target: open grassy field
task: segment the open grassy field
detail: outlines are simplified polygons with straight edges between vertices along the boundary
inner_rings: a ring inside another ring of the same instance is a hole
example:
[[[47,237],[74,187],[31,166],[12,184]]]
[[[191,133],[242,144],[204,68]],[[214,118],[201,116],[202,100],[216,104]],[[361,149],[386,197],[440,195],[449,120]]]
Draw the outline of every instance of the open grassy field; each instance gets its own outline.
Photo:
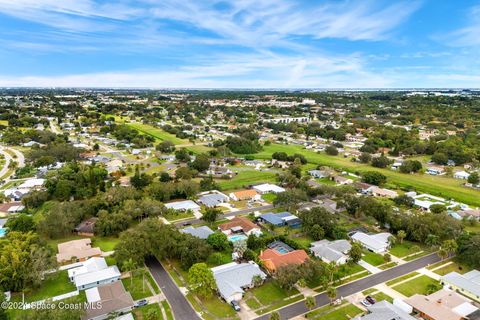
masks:
[[[480,192],[475,190],[464,187],[461,185],[463,181],[457,179],[421,174],[405,174],[387,169],[375,168],[366,164],[362,164],[353,162],[348,158],[344,158],[341,156],[330,156],[324,153],[316,153],[302,148],[302,146],[294,145],[273,144],[269,146],[265,146],[263,151],[253,155],[256,159],[270,159],[273,152],[285,152],[289,154],[299,153],[305,156],[309,163],[328,166],[338,169],[353,172],[361,173],[367,171],[377,171],[387,176],[387,183],[403,189],[414,189],[418,191],[447,198],[451,198],[471,205],[480,206]]]
[[[253,169],[250,171],[246,170],[244,171],[240,171],[236,176],[231,179],[227,180],[223,179],[217,179],[217,182],[223,190],[239,189],[245,187],[249,185],[260,183],[275,182],[276,176],[274,173],[266,171],[258,171]]]
[[[187,144],[190,142],[186,139],[181,139],[172,134],[169,133],[161,129],[150,125],[139,123],[128,123],[127,125],[135,129],[144,134],[146,134],[151,136],[159,140],[163,141],[167,140],[170,141],[176,145],[183,144]]]

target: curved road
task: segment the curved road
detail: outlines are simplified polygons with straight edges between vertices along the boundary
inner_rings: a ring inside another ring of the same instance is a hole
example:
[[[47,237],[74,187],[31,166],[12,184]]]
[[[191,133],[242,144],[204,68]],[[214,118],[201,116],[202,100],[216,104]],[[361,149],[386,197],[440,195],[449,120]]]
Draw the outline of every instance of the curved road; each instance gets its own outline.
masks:
[[[11,155],[7,152],[1,147],[0,148],[0,153],[4,156],[5,160],[5,163],[3,167],[0,171],[0,179],[2,179],[7,173],[9,169],[10,161],[11,163],[12,159]],[[9,177],[4,177],[7,178]]]
[[[401,276],[422,268],[428,265],[440,261],[440,259],[436,253],[431,254],[412,261],[367,277],[348,283],[337,288],[337,297],[346,297],[372,287],[379,284]],[[303,300],[275,311],[279,312],[281,319],[290,319],[309,312]],[[330,300],[325,292],[315,296],[316,304],[317,309],[330,303]],[[268,320],[271,314],[266,314],[255,319],[259,320]]]

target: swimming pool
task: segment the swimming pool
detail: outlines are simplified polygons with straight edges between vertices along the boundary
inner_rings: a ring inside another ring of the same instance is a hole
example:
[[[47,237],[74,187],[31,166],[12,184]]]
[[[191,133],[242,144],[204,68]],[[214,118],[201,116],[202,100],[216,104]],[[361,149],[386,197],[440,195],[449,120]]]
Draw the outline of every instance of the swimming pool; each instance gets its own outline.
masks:
[[[279,247],[281,246],[275,248],[275,249],[278,253],[282,254],[286,254],[286,253],[290,252],[290,251],[283,247]]]
[[[7,231],[7,229],[5,228],[0,228],[0,238],[5,236]]]
[[[232,242],[240,241],[244,241],[249,238],[246,235],[242,234],[235,234],[237,235],[232,235],[228,237],[228,240]]]

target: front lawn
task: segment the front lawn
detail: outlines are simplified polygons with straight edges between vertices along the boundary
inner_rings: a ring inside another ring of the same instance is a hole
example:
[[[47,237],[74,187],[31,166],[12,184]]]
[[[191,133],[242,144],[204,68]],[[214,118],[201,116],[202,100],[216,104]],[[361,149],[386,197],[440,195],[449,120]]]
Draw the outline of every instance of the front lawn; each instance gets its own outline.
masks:
[[[362,260],[374,266],[377,266],[385,263],[385,261],[382,255],[366,250],[365,249],[363,253]]]
[[[268,194],[264,194],[261,196],[263,200],[264,200],[270,203],[274,203],[272,202],[277,198],[277,194],[273,193],[266,193]]]
[[[386,294],[382,292],[378,292],[378,293],[372,295],[372,296],[377,302],[385,300],[391,303],[393,303],[393,298]]]
[[[196,311],[202,312],[202,319],[231,319],[236,318],[236,314],[232,307],[228,304],[215,295],[208,298],[201,298],[190,293],[187,296],[187,298],[193,306]]]
[[[153,303],[134,309],[133,313],[135,317],[135,319],[140,320],[145,319],[160,320],[164,320],[164,318],[162,312],[158,303]],[[156,314],[156,317],[153,317],[152,314]]]
[[[276,179],[276,174],[272,172],[266,171],[260,171],[252,169],[253,170],[247,170],[241,171],[231,179],[216,179],[216,181],[223,190],[239,189],[244,188],[248,186],[260,183],[275,183]]]
[[[96,236],[92,238],[92,247],[98,247],[104,252],[113,251],[115,246],[119,243],[119,238],[115,237],[102,237]]]
[[[464,265],[454,261],[451,262],[451,263],[447,265],[433,271],[434,272],[442,276],[447,274],[451,272],[456,272],[460,274],[463,274],[472,270],[472,268],[466,265]]]
[[[418,248],[420,247],[413,242],[407,241],[404,240],[402,244],[398,242],[390,248],[389,252],[393,255],[400,258],[417,252],[419,251]],[[417,247],[417,250],[415,250],[415,247]]]
[[[296,289],[286,290],[281,288],[279,284],[274,280],[272,281],[268,281],[262,285],[253,289],[250,291],[257,299],[261,304],[265,305],[269,305],[289,297],[289,296],[300,293]]]
[[[433,292],[430,292],[431,288],[439,284],[439,282],[425,275],[422,275],[418,277],[393,287],[393,289],[399,292],[408,297],[412,296],[415,294],[420,294],[427,295]]]
[[[307,314],[307,318],[310,319],[333,320],[348,320],[353,318],[358,315],[364,312],[355,305],[351,304],[347,304],[332,310],[332,306],[328,306],[318,310],[316,310]]]
[[[158,287],[151,276],[149,272],[148,273],[145,269],[141,269],[134,272],[133,277],[125,278],[121,280],[125,287],[127,291],[131,293],[133,299],[137,300],[152,296],[159,292]],[[150,285],[153,290],[153,293],[150,289]]]

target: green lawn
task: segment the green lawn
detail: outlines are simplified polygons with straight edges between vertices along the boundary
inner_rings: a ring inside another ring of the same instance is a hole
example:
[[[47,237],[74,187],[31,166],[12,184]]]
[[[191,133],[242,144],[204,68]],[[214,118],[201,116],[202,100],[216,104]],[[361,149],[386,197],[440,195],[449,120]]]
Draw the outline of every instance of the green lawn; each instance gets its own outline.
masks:
[[[352,161],[348,158],[344,158],[340,156],[330,156],[324,153],[316,153],[302,148],[302,146],[294,145],[273,144],[269,146],[265,146],[263,151],[254,155],[255,159],[270,159],[273,152],[285,152],[288,154],[298,153],[304,155],[309,163],[320,165],[324,165],[343,170],[360,173],[366,171],[377,171],[387,176],[388,182],[400,188],[404,188],[409,189],[413,188],[420,192],[430,193],[430,194],[447,198],[453,198],[459,201],[476,206],[480,206],[480,192],[473,189],[467,188],[460,185],[464,182],[452,178],[422,174],[404,174],[397,171],[386,169],[375,168],[365,164],[360,164]]]
[[[288,290],[282,289],[277,282],[273,280],[274,281],[269,281],[260,286],[255,288],[250,291],[257,299],[261,304],[265,305],[269,305],[284,299],[292,295],[300,293],[296,289]]]
[[[136,320],[150,319],[155,320],[164,320],[164,318],[161,311],[160,305],[157,303],[153,303],[134,309],[133,313],[135,317]],[[149,310],[155,310],[157,316],[154,318],[148,318],[149,314],[153,312]]]
[[[131,293],[133,299],[137,300],[151,296],[155,294],[160,293],[158,287],[152,278],[149,272],[144,269],[140,269],[135,271],[133,277],[125,278],[121,280],[125,287],[127,291]],[[154,291],[153,293],[148,286],[148,282],[153,289]]]
[[[25,291],[25,302],[32,302],[54,297],[55,296],[71,292],[76,290],[74,285],[69,279],[67,270],[63,270],[55,273],[46,275],[45,280],[42,282],[40,287],[31,291]],[[17,301],[21,301],[22,297],[21,293],[14,295],[13,300]]]
[[[217,261],[211,256],[206,260],[207,264],[210,268],[214,267],[228,263],[232,262],[232,252],[230,251],[224,251],[222,252],[217,252],[221,254],[219,255],[214,255],[222,258]]]
[[[374,266],[377,266],[382,264],[386,262],[385,261],[382,255],[366,250],[365,249],[363,253],[362,260]]]
[[[433,272],[443,276],[451,272],[456,272],[460,274],[463,274],[471,270],[472,270],[472,268],[466,265],[460,264],[457,262],[453,261],[453,262],[445,266],[435,270]]]
[[[144,134],[150,135],[151,136],[157,139],[162,141],[166,141],[166,140],[170,141],[176,145],[181,144],[189,144],[190,142],[186,139],[181,139],[172,134],[169,133],[160,128],[157,128],[153,126],[147,124],[137,123],[128,123],[127,125],[135,129]]]
[[[391,303],[393,303],[393,298],[386,294],[382,292],[378,292],[378,293],[372,295],[372,296],[376,301],[380,301],[385,300]]]
[[[402,244],[398,242],[390,248],[389,253],[390,253],[395,256],[400,258],[414,253],[419,251],[415,250],[415,246],[420,247],[420,245],[418,245],[413,242],[408,241],[404,240]]]
[[[166,314],[167,320],[174,320],[173,314],[170,306],[166,300],[165,300],[161,302],[163,308]]]
[[[271,182],[275,182],[276,178],[276,174],[271,172],[265,171],[258,171],[253,169],[249,170],[240,171],[236,176],[231,179],[217,179],[216,181],[223,190],[227,190],[243,188],[253,184]]]
[[[223,301],[215,295],[208,298],[198,298],[200,302],[196,299],[192,293],[187,294],[187,298],[193,306],[196,311],[203,312],[202,317],[204,319],[229,319],[236,318],[236,313],[230,305]]]
[[[99,237],[97,236],[92,238],[92,247],[98,247],[104,252],[113,251],[115,246],[119,242],[119,238],[115,237]]]
[[[399,292],[408,297],[412,296],[415,294],[421,294],[425,295],[429,294],[429,289],[431,285],[437,285],[438,281],[431,278],[425,275],[422,275],[418,277],[393,287],[393,289]]]
[[[271,203],[277,198],[277,195],[274,193],[266,193],[268,194],[264,194],[261,196],[263,200],[264,200]]]
[[[332,310],[332,307],[328,306],[328,308],[323,308],[314,311],[307,314],[307,318],[310,319],[333,320],[347,320],[351,319],[356,316],[364,312],[359,308],[352,304],[347,304],[340,307]]]

